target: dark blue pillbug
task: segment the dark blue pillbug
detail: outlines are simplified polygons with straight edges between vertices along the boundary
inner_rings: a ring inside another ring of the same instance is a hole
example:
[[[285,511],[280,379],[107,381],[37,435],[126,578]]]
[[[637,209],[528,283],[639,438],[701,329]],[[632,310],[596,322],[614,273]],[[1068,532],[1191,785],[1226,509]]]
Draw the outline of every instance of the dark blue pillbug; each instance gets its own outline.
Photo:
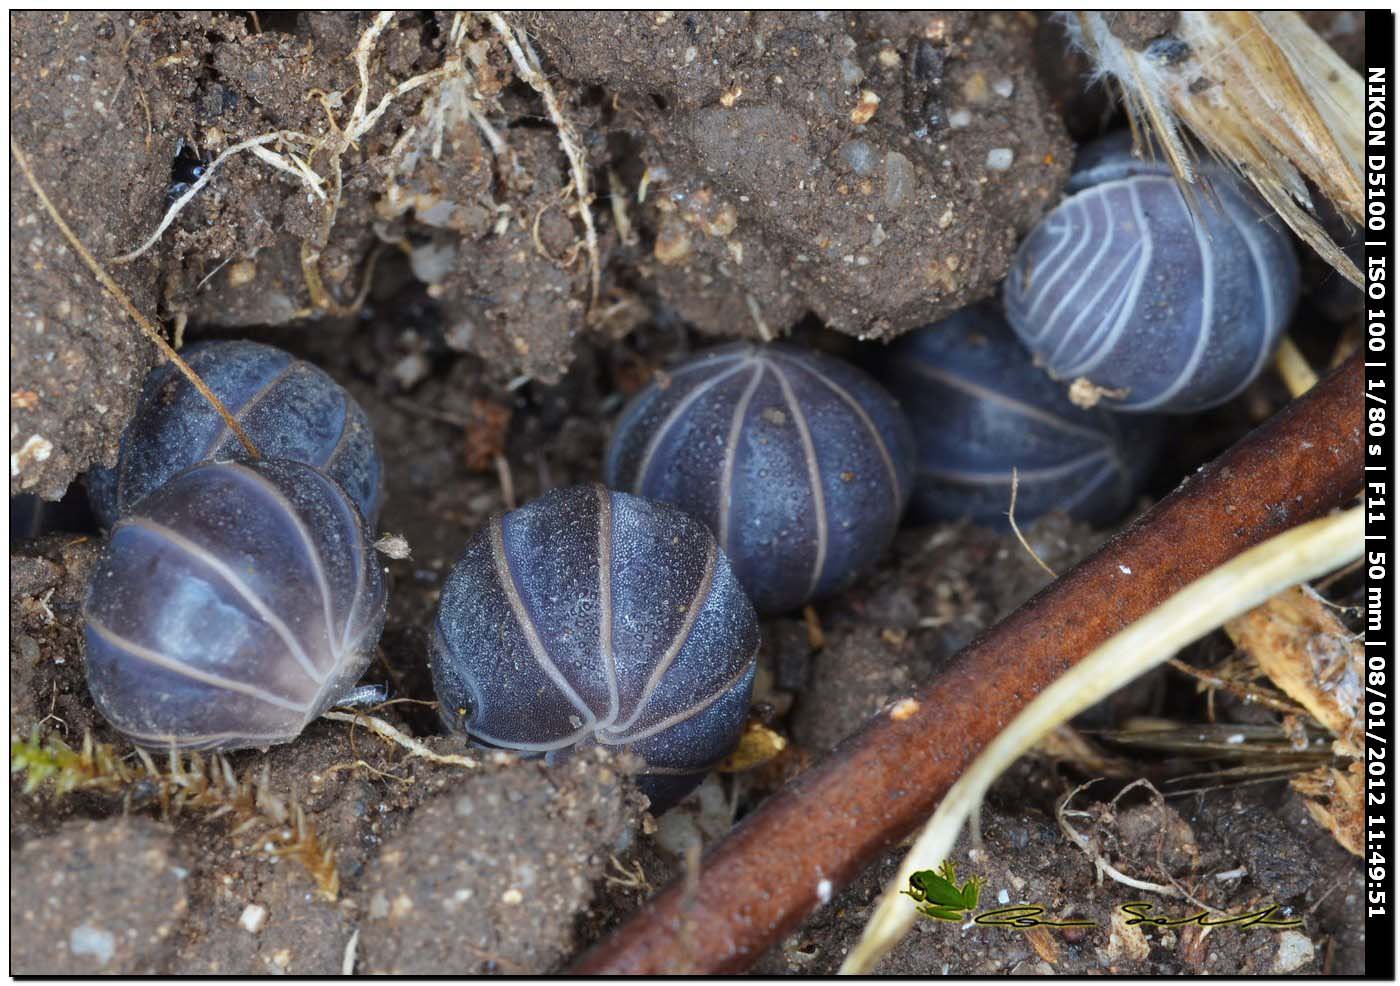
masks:
[[[296,460],[317,467],[344,486],[373,530],[382,498],[381,464],[367,415],[347,391],[317,367],[275,347],[241,340],[204,342],[189,347],[181,354],[240,424],[264,457]],[[189,466],[205,460],[244,458],[246,450],[218,413],[175,367],[168,363],[154,369],[146,380],[135,412],[124,433],[116,468],[89,470],[88,487],[93,509],[104,526],[110,526],[140,499]]]
[[[908,519],[916,523],[967,518],[990,526],[1006,527],[1013,466],[1018,474],[1016,517],[1021,524],[1056,508],[1085,521],[1104,523],[1114,520],[1130,506],[1155,455],[1162,420],[1156,417],[1115,415],[1101,409],[1086,410],[1072,404],[1061,387],[1040,371],[992,304],[983,304],[959,311],[947,319],[906,334],[875,357],[878,377],[901,402],[914,429],[918,457]]]
[[[372,658],[386,615],[386,586],[361,515],[338,483],[312,467],[294,461],[265,459],[254,462],[207,462],[192,467],[144,498],[112,528],[109,544],[92,575],[84,605],[87,680],[98,709],[114,727],[142,746],[229,749],[266,746],[293,740],[307,724],[351,691]]]
[[[710,527],[734,566],[737,577],[760,612],[783,612],[843,588],[875,561],[894,535],[910,489],[913,443],[899,404],[866,374],[843,361],[790,345],[741,343],[709,350],[661,376],[633,399],[617,422],[607,455],[607,484],[678,506]]]
[[[1018,250],[1003,290],[1007,320],[1053,378],[1066,382],[1084,378],[1104,391],[1106,405],[1120,411],[1188,413],[1219,405],[1238,394],[1260,373],[1292,315],[1299,288],[1299,267],[1287,234],[1266,205],[1224,168],[1203,160],[1188,202],[1166,162],[1134,158],[1129,134],[1117,134],[1083,148],[1063,201],[1031,231]]]
[[[444,721],[488,746],[556,756],[581,746],[596,744],[629,749],[645,762],[638,784],[661,811],[697,785],[707,771],[735,747],[746,719],[755,673],[759,631],[755,614],[710,532],[677,509],[593,485],[555,489],[519,509],[493,518],[469,543],[444,584],[437,615],[432,674]]]

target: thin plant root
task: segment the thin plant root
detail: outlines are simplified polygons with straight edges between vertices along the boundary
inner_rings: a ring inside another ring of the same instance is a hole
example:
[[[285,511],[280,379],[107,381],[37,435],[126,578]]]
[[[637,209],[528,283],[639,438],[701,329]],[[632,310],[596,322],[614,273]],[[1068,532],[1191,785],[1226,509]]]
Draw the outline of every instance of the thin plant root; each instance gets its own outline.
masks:
[[[1173,887],[1137,879],[1121,872],[1106,859],[1094,844],[1092,839],[1074,827],[1070,821],[1070,817],[1088,817],[1088,813],[1070,809],[1069,805],[1073,798],[1098,780],[1094,779],[1077,787],[1064,796],[1057,805],[1056,814],[1057,823],[1063,834],[1093,862],[1097,880],[1100,884],[1105,874],[1114,881],[1138,890],[1175,897],[1179,895]]]
[[[236,435],[250,456],[256,459],[261,457],[257,448],[244,431],[239,423],[193,369],[189,366],[151,322],[145,318],[127,295],[88,250],[71,229],[38,180],[25,154],[16,142],[11,140],[11,152],[31,188],[63,236],[73,248],[101,285],[136,323],[142,332],[189,381],[220,415],[232,433]]]
[[[1019,481],[1018,470],[1013,466],[1009,508],[1007,514],[1012,530],[1020,544],[1038,565],[1043,570],[1053,578],[1058,578],[1057,574],[1032,548],[1022,533],[1016,519],[1015,510]]]
[[[336,122],[327,93],[313,88],[308,96],[319,99],[326,110],[329,132],[317,138],[287,129],[260,134],[234,144],[223,151],[188,190],[168,208],[159,225],[139,247],[114,259],[115,263],[125,263],[140,257],[157,243],[185,207],[211,181],[219,166],[234,154],[248,152],[271,167],[300,181],[325,207],[318,235],[302,244],[301,256],[303,272],[312,302],[310,310],[296,313],[302,317],[322,310],[336,315],[352,314],[362,306],[377,255],[370,258],[358,296],[348,305],[338,303],[326,290],[317,267],[321,249],[328,240],[340,206],[342,189],[341,157],[383,118],[392,103],[417,89],[467,74],[461,58],[454,55],[441,66],[393,85],[371,109],[369,105],[370,63],[377,41],[394,16],[394,11],[381,11],[359,39],[353,54],[359,80],[357,98],[345,123]],[[315,168],[311,164],[323,153],[326,161]],[[275,151],[269,147],[272,143],[286,146]]]
[[[840,971],[847,974],[867,973],[911,927],[916,914],[913,903],[901,893],[913,871],[935,867],[950,854],[961,826],[977,809],[990,786],[1013,761],[1049,731],[1153,667],[1172,657],[1179,649],[1293,585],[1321,575],[1351,561],[1361,552],[1364,521],[1361,508],[1301,525],[1247,551],[1187,586],[1092,652],[1043,691],[994,740],[949,790],[886,890],[857,945],[850,952]]]
[[[1169,666],[1181,673],[1196,679],[1200,684],[1199,691],[1220,690],[1225,691],[1247,702],[1263,706],[1286,715],[1298,716],[1307,714],[1305,710],[1299,706],[1282,700],[1266,692],[1241,682],[1231,680],[1185,663],[1176,658],[1167,662]]]
[[[382,738],[407,750],[412,755],[436,763],[474,769],[479,766],[479,762],[467,756],[437,753],[416,739],[402,732],[389,723],[377,717],[361,713],[350,713],[331,710],[323,713],[322,718],[333,721],[344,722],[363,726]]]
[[[557,95],[543,72],[537,55],[526,36],[517,33],[501,14],[492,11],[487,17],[507,47],[519,76],[541,96],[549,115],[557,130],[560,143],[569,161],[581,218],[585,228],[585,245],[589,259],[590,275],[590,311],[595,309],[600,295],[601,267],[597,233],[591,209],[592,198],[587,162],[577,133],[562,111]]]
[[[290,131],[277,131],[256,136],[230,146],[209,164],[202,175],[167,210],[156,230],[137,248],[127,253],[112,258],[112,262],[120,265],[134,261],[152,248],[187,205],[212,179],[218,168],[230,157],[240,152],[261,149],[263,145],[282,140],[308,140],[305,135]],[[279,169],[290,172],[310,184],[310,178],[306,173],[291,166],[270,151],[259,157],[266,161],[277,157]]]

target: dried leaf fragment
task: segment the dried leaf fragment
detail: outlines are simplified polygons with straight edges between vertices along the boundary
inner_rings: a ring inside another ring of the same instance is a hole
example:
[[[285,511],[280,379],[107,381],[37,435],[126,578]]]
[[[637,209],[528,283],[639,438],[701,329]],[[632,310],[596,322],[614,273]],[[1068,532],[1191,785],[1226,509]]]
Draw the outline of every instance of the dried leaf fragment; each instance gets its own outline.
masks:
[[[718,770],[725,773],[736,773],[752,769],[774,759],[788,747],[788,741],[785,737],[768,727],[756,721],[750,721],[735,750],[719,765]]]
[[[1364,730],[1361,718],[1363,706],[1363,648],[1337,617],[1318,598],[1299,587],[1294,586],[1224,627],[1235,644],[1252,656],[1267,676],[1282,690],[1335,736],[1334,753],[1354,758],[1362,755]]]

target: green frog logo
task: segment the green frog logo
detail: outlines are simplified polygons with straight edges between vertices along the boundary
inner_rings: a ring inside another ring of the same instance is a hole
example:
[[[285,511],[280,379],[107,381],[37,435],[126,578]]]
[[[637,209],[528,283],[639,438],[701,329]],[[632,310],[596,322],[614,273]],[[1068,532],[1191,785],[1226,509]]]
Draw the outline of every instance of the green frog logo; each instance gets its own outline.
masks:
[[[924,870],[913,873],[909,878],[910,888],[900,892],[911,897],[919,904],[918,911],[926,916],[944,921],[955,922],[965,922],[967,912],[975,910],[979,903],[981,890],[985,882],[984,878],[974,876],[959,888],[955,866],[950,860],[945,860],[938,870]]]

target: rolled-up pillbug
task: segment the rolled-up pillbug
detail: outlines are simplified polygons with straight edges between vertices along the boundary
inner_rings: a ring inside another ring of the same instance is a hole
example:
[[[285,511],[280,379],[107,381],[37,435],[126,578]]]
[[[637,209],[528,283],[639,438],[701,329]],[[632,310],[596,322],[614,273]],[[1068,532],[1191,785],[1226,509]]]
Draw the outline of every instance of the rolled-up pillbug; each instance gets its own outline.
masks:
[[[368,417],[348,392],[317,367],[275,347],[242,340],[205,342],[189,346],[181,355],[229,410],[264,457],[290,459],[317,467],[337,481],[350,495],[373,530],[382,498],[382,468]],[[205,460],[245,458],[247,452],[221,416],[173,365],[166,363],[149,373],[133,416],[124,432],[115,469],[94,468],[88,472],[88,489],[94,510],[104,526],[110,526],[138,500],[187,467]]]
[[[707,351],[662,376],[638,394],[623,411],[610,442],[606,467],[607,485],[678,506],[710,527],[759,612],[783,612],[843,588],[875,561],[894,535],[910,489],[913,444],[909,426],[894,399],[866,374],[841,360],[792,346],[739,343]]]
[[[877,377],[901,402],[913,427],[918,454],[908,519],[915,523],[966,518],[991,526],[1006,528],[1013,466],[1018,474],[1016,517],[1021,524],[1056,508],[1082,520],[1104,523],[1116,519],[1130,505],[1154,457],[1162,425],[1159,417],[1115,415],[1100,409],[1084,410],[1070,401],[1062,388],[1037,368],[993,304],[981,304],[904,335],[875,358]]]
[[[473,536],[444,584],[437,615],[431,671],[445,723],[485,745],[558,757],[578,747],[596,744],[629,749],[645,762],[637,782],[660,811],[692,789],[736,745],[746,719],[754,679],[759,635],[756,615],[711,534],[698,522],[669,506],[591,485],[556,489],[519,509],[495,517]]]
[[[1007,320],[1053,378],[1066,382],[1082,378],[1102,389],[1106,405],[1120,411],[1187,413],[1215,406],[1239,394],[1260,373],[1292,315],[1299,288],[1299,266],[1287,234],[1267,206],[1225,169],[1203,160],[1189,202],[1164,160],[1142,160],[1131,155],[1131,135],[1118,133],[1087,146],[1081,153],[1064,200],[1034,228],[1018,249],[1003,289]]]
[[[192,467],[142,499],[112,529],[109,542],[92,575],[84,605],[87,681],[98,709],[114,727],[142,746],[224,749],[266,746],[293,740],[305,726],[348,693],[370,663],[386,616],[386,587],[362,517],[342,488],[319,470],[299,462],[265,459],[252,462],[207,462]]]

